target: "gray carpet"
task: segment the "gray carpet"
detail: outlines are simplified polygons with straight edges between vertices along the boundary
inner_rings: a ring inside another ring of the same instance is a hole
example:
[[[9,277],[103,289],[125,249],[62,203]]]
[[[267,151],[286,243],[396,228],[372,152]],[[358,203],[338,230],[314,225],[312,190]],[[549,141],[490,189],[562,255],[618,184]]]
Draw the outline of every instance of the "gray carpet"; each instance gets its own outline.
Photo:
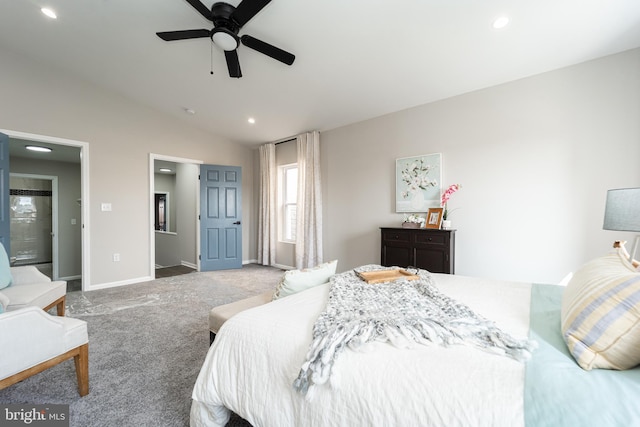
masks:
[[[274,289],[283,273],[280,269],[247,264],[242,269],[214,272],[192,273],[126,286],[88,292],[72,292],[67,294],[67,315],[87,321],[89,334],[90,394],[82,398],[78,394],[73,360],[67,361],[0,392],[0,403],[70,404],[70,425],[76,427],[122,426],[188,426],[192,388],[209,346],[208,312],[213,307]],[[248,426],[247,422],[234,415],[228,426]]]

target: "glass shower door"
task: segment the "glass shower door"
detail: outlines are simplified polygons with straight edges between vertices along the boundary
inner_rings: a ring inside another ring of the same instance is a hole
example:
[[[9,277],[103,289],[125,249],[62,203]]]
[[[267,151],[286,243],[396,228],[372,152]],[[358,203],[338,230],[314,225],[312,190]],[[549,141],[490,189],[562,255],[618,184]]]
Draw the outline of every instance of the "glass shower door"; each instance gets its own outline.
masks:
[[[10,182],[10,219],[11,255],[12,265],[43,264],[52,263],[52,185],[50,180],[33,178],[11,177]]]

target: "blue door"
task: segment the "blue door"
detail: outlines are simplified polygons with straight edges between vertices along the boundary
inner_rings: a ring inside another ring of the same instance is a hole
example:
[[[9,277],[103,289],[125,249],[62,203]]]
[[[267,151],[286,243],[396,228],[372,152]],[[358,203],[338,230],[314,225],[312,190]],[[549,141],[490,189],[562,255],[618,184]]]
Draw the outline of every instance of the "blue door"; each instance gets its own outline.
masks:
[[[237,269],[242,267],[241,183],[241,167],[209,165],[201,165],[200,178],[200,271],[206,271],[228,269]]]
[[[11,254],[10,247],[10,235],[9,200],[9,139],[7,135],[0,133],[0,241],[4,246],[7,254]]]

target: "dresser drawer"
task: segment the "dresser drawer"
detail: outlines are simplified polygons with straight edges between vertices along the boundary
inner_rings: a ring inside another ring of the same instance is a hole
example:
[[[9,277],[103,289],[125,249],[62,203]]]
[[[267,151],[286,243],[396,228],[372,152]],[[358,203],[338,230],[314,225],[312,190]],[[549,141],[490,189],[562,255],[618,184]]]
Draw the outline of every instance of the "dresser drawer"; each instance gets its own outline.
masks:
[[[402,230],[382,230],[382,240],[386,242],[404,242],[408,243],[411,242],[412,233],[408,231]]]
[[[438,245],[445,246],[449,240],[449,236],[445,234],[439,233],[417,233],[414,235],[415,243],[419,244]]]

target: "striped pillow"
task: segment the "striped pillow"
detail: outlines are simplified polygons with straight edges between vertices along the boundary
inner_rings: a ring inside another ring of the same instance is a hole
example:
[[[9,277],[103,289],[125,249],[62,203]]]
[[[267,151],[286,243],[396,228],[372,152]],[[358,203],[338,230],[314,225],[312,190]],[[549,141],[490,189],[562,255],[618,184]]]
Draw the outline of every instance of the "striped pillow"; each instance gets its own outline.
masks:
[[[590,261],[577,271],[567,286],[563,296],[561,311],[561,328],[564,339],[572,356],[583,369],[590,370],[594,368],[622,370],[632,368],[640,363],[640,273],[636,271],[628,260],[619,252]]]

